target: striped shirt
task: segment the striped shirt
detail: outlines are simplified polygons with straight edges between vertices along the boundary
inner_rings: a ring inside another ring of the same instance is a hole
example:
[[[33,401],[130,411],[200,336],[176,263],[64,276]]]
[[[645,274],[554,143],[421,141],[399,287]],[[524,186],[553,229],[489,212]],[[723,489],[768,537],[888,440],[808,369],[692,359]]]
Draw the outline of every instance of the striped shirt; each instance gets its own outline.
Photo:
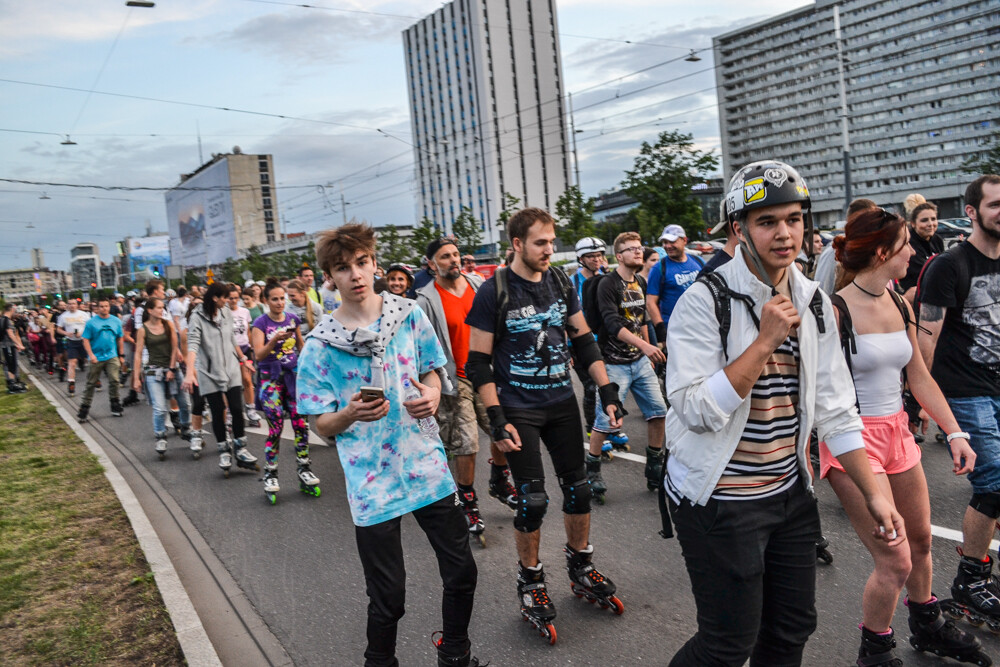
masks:
[[[797,456],[796,448],[799,430],[797,410],[799,395],[799,352],[797,336],[793,333],[769,357],[760,376],[752,388],[749,417],[737,448],[725,468],[711,497],[720,500],[746,500],[770,496],[790,488],[798,479]]]

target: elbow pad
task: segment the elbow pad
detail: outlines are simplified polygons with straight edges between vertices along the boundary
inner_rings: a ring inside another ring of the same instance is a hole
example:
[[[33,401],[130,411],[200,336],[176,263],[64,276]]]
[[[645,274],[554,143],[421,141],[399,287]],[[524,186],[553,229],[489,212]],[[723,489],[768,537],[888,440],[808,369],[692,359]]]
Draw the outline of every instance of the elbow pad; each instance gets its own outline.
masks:
[[[467,377],[473,385],[473,388],[477,390],[481,386],[488,384],[495,383],[492,366],[492,356],[484,353],[476,351],[470,351],[465,366],[465,372]]]
[[[603,360],[599,347],[591,331],[570,339],[575,353],[584,370],[588,370],[591,365],[596,362],[602,362]]]

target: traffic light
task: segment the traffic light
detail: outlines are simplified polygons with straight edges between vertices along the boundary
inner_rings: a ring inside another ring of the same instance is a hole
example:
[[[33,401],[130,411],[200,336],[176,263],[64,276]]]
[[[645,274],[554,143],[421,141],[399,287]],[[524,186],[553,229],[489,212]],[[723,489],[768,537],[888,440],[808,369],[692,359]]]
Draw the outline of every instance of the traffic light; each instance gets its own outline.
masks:
[[[95,288],[97,287],[96,282],[90,282],[91,288]]]

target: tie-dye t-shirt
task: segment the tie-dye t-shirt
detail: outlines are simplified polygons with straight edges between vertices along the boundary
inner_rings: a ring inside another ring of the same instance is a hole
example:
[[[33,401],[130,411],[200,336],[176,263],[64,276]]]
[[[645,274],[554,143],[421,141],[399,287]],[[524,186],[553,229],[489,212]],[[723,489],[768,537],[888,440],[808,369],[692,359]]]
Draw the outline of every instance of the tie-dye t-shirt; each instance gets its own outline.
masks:
[[[371,526],[408,513],[455,493],[456,489],[441,439],[422,435],[415,420],[404,409],[402,378],[404,374],[416,379],[433,369],[446,367],[446,357],[427,317],[420,308],[414,308],[389,342],[384,359],[385,395],[390,404],[389,415],[375,422],[356,422],[336,437],[338,454],[345,474],[348,499],[354,523],[359,526]],[[339,411],[360,388],[371,384],[371,357],[355,356],[310,336],[299,357],[297,385],[298,413],[303,414],[321,414]],[[378,332],[379,320],[367,328]]]

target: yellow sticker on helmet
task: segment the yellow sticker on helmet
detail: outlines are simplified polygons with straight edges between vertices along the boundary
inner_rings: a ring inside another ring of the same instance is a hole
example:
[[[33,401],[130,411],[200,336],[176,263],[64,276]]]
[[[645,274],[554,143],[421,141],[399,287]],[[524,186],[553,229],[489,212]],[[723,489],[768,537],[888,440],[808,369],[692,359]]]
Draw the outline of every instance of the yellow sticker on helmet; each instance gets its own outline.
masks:
[[[766,191],[763,178],[756,178],[744,182],[743,191],[744,189],[744,203],[747,204],[763,200],[766,196]]]

